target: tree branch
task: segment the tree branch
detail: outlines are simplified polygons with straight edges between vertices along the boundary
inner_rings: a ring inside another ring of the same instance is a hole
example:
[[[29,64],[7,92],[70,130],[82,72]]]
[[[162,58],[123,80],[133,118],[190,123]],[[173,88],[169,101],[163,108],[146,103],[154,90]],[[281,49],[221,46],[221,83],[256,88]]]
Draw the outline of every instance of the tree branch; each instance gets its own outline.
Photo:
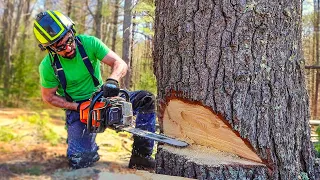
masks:
[[[90,14],[90,15],[94,17],[94,15],[89,6],[88,1],[89,0],[86,0],[86,5],[88,10]]]

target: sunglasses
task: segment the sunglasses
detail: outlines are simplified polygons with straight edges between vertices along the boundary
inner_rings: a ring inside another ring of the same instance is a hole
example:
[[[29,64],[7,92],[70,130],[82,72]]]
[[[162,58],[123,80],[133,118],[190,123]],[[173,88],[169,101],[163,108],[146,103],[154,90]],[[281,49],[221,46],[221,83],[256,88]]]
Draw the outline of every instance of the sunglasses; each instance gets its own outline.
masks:
[[[53,47],[53,48],[56,52],[60,52],[66,50],[68,44],[68,46],[71,46],[74,41],[74,37],[71,35],[70,35],[65,43],[60,45],[56,47]],[[59,43],[60,42],[56,43],[59,44]]]

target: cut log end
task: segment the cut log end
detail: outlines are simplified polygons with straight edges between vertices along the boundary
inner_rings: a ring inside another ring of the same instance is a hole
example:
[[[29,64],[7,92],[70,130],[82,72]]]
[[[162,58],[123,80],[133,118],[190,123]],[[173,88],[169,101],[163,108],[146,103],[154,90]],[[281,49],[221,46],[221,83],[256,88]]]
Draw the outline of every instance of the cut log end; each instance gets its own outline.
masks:
[[[220,117],[212,112],[211,110],[200,105],[193,104],[182,101],[181,100],[173,99],[168,104],[164,112],[162,122],[162,127],[163,133],[169,136],[184,140],[193,145],[201,145],[219,150],[220,151],[227,152],[246,159],[257,162],[262,163],[262,161],[257,154],[253,151],[251,146],[245,140],[240,137],[238,133],[232,130],[231,126],[227,124],[225,120]]]

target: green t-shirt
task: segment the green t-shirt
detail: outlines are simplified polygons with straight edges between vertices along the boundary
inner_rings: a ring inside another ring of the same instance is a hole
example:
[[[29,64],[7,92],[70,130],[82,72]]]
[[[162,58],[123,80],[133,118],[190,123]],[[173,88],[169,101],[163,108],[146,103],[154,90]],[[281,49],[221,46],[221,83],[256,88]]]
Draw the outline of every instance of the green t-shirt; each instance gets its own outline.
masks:
[[[94,85],[93,79],[90,74],[83,61],[78,48],[76,48],[76,56],[72,59],[68,59],[58,56],[60,61],[66,77],[67,85],[66,92],[72,97],[74,101],[78,101],[88,99],[93,95],[91,94],[98,89]],[[100,61],[109,53],[109,49],[102,41],[97,38],[93,36],[83,35],[78,35],[82,43],[87,55],[91,62],[94,69],[94,76],[99,79],[100,85],[103,83],[100,70]],[[45,88],[54,88],[58,86],[57,94],[64,96],[64,92],[62,87],[57,76],[55,75],[53,67],[52,68],[51,63],[52,59],[48,54],[42,61],[39,66],[40,80],[41,85]]]

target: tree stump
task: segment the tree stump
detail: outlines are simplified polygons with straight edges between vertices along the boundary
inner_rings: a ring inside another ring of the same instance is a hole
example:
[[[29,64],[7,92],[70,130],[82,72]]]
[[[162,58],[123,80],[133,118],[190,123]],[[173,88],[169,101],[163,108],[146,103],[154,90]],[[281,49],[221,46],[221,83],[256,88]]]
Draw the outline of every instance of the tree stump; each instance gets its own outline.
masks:
[[[240,158],[231,154],[222,152],[214,149],[201,146],[194,145],[188,148],[184,148],[182,149],[178,148],[170,147],[166,145],[160,145],[156,157],[156,173],[168,175],[173,176],[178,176],[190,178],[205,179],[220,179],[218,180],[227,179],[267,179],[267,169],[265,165],[261,163],[258,163]]]

